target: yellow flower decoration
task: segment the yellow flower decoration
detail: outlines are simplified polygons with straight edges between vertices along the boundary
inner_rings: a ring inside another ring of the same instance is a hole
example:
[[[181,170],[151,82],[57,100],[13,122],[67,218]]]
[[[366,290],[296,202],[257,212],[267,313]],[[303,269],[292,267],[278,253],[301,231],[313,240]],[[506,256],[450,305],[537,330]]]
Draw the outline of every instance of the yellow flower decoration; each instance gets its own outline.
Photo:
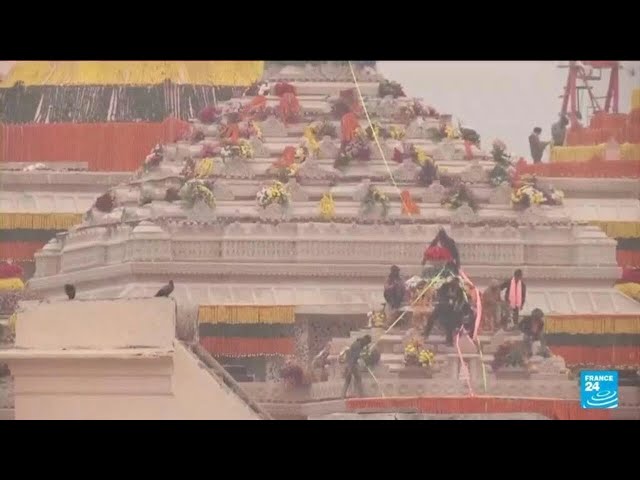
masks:
[[[304,131],[303,137],[307,140],[309,149],[311,152],[316,153],[320,150],[320,146],[315,134],[314,130],[312,126],[307,126]]]
[[[334,218],[335,214],[335,203],[330,193],[325,193],[320,201],[320,213],[322,218],[326,220],[330,220]]]
[[[405,132],[403,129],[396,126],[391,126],[389,130],[390,137],[395,140],[400,140],[404,138],[405,136]]]
[[[420,166],[424,166],[427,162],[432,161],[431,157],[427,155],[426,151],[423,149],[419,147],[415,147],[416,155],[416,160],[417,162]]]
[[[15,334],[16,328],[17,317],[17,313],[14,312],[11,316],[8,323],[9,329],[12,334]]]
[[[200,178],[209,176],[213,174],[214,168],[214,158],[202,158],[199,162],[195,170],[196,177]]]
[[[24,290],[24,284],[20,278],[7,278],[5,279],[0,279],[0,291],[5,290]]]
[[[457,129],[450,125],[445,126],[445,132],[448,139],[456,139],[460,138],[460,133]]]

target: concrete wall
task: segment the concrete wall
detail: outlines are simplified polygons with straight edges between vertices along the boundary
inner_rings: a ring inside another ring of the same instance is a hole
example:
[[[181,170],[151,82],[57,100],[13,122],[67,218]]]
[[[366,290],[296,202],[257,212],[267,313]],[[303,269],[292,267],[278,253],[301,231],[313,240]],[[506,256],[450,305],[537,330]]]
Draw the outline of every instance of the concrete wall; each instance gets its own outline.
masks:
[[[212,372],[207,369],[184,345],[175,340],[175,303],[168,298],[102,301],[69,301],[53,303],[30,303],[18,316],[16,328],[16,348],[0,352],[0,359],[8,362],[14,377],[15,419],[258,419],[257,415]]]

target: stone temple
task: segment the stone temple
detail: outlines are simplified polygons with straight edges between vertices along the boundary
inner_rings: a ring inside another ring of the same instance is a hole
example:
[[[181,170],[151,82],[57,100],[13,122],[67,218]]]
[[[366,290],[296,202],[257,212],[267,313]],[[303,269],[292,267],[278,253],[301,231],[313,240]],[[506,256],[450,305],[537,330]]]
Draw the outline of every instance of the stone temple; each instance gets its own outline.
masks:
[[[404,372],[402,351],[408,335],[406,326],[385,331],[367,326],[367,315],[383,305],[383,285],[391,265],[398,265],[405,278],[420,274],[423,251],[442,226],[457,243],[464,271],[480,291],[522,269],[527,283],[525,314],[537,307],[544,312],[553,353],[553,334],[563,336],[563,326],[575,321],[586,324],[606,318],[615,323],[640,318],[640,304],[613,287],[621,272],[616,260],[616,242],[596,224],[606,219],[606,206],[640,215],[636,187],[595,179],[537,177],[538,186],[564,191],[564,202],[514,209],[510,184],[492,182],[491,172],[496,166],[489,139],[470,141],[464,126],[454,127],[450,115],[438,113],[419,99],[406,98],[399,86],[381,77],[372,62],[303,64],[268,64],[261,83],[199,115],[183,139],[157,146],[136,172],[96,195],[105,178],[83,172],[83,192],[73,187],[80,177],[76,172],[13,172],[20,186],[14,197],[28,195],[39,205],[47,202],[85,204],[87,195],[95,199],[79,224],[55,236],[35,257],[35,273],[28,283],[29,290],[53,303],[65,300],[64,284],[74,284],[82,302],[150,298],[171,279],[176,285],[172,294],[177,310],[176,341],[198,344],[232,372],[246,393],[274,415],[284,418],[316,418],[347,411],[339,397],[342,381],[338,367],[330,367],[329,378],[301,392],[289,390],[276,380],[285,357],[294,356],[305,364],[330,341],[332,359],[363,332],[372,332],[383,354],[371,377],[363,374],[366,397],[464,397],[469,385],[494,397],[539,398],[577,403],[578,391],[562,356],[535,357],[526,378],[497,378],[488,367],[493,353],[506,340],[520,338],[515,332],[481,333],[482,356],[469,342],[460,354],[444,346],[437,333],[433,345],[436,361],[432,378],[414,378]],[[436,165],[441,178],[421,183],[421,166],[412,156],[419,150]],[[368,155],[345,157],[344,146],[352,133],[368,131],[361,142]],[[443,179],[454,179],[475,201],[450,206],[451,187]],[[285,200],[262,201],[258,192],[272,190],[278,181]],[[52,193],[36,188],[45,176],[67,189]],[[464,360],[470,383],[461,380],[460,358]],[[385,205],[370,201],[374,191],[387,198]],[[414,407],[397,406],[394,411],[418,412]],[[351,411],[367,409],[355,399]],[[372,135],[369,121],[375,123],[378,135]]]

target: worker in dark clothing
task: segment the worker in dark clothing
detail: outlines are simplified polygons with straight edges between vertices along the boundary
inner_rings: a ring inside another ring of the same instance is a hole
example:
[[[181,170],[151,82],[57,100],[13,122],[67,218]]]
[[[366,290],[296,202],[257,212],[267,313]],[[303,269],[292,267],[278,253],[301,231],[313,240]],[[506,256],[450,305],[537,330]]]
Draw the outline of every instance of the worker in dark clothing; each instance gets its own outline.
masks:
[[[472,331],[475,318],[474,313],[461,287],[456,280],[452,280],[439,288],[436,294],[436,305],[428,320],[423,333],[424,337],[428,338],[436,320],[440,322],[446,333],[446,344],[453,347],[453,337],[456,330],[461,327],[464,326]]]
[[[362,381],[359,368],[358,361],[363,350],[370,344],[372,339],[370,335],[366,335],[360,338],[359,338],[348,348],[344,354],[346,364],[344,373],[345,377],[345,381],[342,394],[342,398],[346,398],[348,390],[353,378],[357,394],[361,397],[364,396],[362,385]]]
[[[547,146],[550,142],[545,142],[540,139],[540,135],[543,130],[539,127],[535,127],[532,134],[529,136],[529,140],[531,155],[533,160],[536,164],[541,162],[544,151]]]
[[[391,268],[387,281],[384,288],[384,299],[391,309],[396,310],[402,306],[406,293],[406,287],[400,275],[400,269],[395,264]]]
[[[553,146],[563,146],[565,142],[566,130],[569,123],[569,119],[564,115],[562,115],[559,120],[552,125],[551,130],[552,138],[553,142]]]
[[[519,313],[524,305],[526,300],[526,285],[523,280],[523,270],[517,269],[511,279],[506,281],[500,286],[500,290],[506,290],[505,295],[505,302],[508,304],[511,311],[511,317],[512,325],[517,326],[519,322]]]
[[[531,312],[531,314],[523,319],[519,326],[524,334],[524,342],[529,356],[533,355],[532,347],[534,342],[539,341],[542,349],[545,350],[546,348],[544,340],[544,313],[538,307]]]

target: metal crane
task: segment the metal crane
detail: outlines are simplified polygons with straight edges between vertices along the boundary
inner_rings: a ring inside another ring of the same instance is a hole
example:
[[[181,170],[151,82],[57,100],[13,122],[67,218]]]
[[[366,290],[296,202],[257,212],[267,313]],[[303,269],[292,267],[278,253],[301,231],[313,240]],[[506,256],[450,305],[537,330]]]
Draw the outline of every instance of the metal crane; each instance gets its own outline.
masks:
[[[569,61],[568,64],[559,65],[559,68],[568,68],[568,74],[562,102],[561,115],[568,115],[572,126],[578,123],[579,113],[579,92],[585,89],[589,97],[592,112],[618,113],[619,105],[619,70],[626,70],[633,77],[636,71],[627,69],[618,61]],[[596,97],[591,83],[602,79],[603,70],[610,70],[607,94],[603,97]],[[600,105],[599,100],[605,100],[604,109]]]

